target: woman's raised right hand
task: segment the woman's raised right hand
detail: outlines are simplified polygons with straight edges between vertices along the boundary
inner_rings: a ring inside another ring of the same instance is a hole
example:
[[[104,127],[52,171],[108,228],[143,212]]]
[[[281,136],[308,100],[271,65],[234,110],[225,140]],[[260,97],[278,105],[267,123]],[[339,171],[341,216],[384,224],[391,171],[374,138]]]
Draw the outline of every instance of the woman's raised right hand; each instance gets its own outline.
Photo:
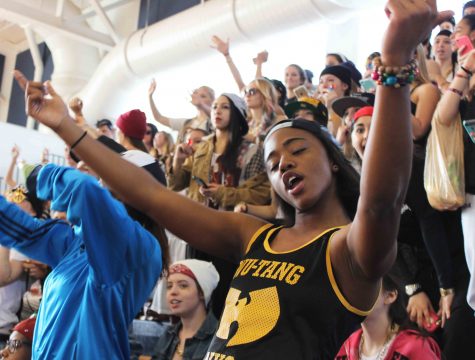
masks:
[[[152,96],[154,93],[156,89],[156,81],[153,77],[152,79],[149,87],[148,94],[149,92],[149,96]]]
[[[222,54],[226,56],[229,55],[229,40],[228,38],[226,42],[217,36],[215,34],[211,39],[214,45],[211,45],[211,47],[216,49],[217,50]]]
[[[256,65],[261,65],[266,62],[267,62],[268,58],[268,53],[265,49],[264,51],[258,53],[256,57],[254,58],[253,59],[253,63]]]
[[[12,149],[11,152],[12,159],[16,161],[18,158],[20,153],[20,149],[19,149],[18,145],[15,144]]]

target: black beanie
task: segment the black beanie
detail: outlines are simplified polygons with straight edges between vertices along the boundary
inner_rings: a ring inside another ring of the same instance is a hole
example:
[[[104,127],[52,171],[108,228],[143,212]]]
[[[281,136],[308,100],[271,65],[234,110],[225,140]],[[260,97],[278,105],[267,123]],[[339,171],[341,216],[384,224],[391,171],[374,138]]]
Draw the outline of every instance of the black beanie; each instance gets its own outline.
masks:
[[[320,77],[324,75],[329,74],[333,75],[342,81],[343,83],[347,84],[350,89],[351,87],[351,72],[345,67],[340,65],[337,65],[333,66],[329,66],[327,67],[321,72]]]

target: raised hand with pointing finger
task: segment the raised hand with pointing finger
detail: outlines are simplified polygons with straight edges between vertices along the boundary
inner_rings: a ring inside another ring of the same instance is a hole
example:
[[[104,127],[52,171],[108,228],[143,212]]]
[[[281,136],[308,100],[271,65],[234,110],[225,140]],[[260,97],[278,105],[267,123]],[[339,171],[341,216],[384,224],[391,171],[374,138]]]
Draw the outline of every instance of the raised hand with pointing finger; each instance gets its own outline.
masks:
[[[25,92],[25,107],[26,113],[34,118],[34,119],[56,131],[60,126],[63,121],[73,121],[68,112],[67,106],[61,98],[55,91],[50,81],[44,83],[29,81],[20,71],[16,70],[14,72],[14,76],[18,84]]]

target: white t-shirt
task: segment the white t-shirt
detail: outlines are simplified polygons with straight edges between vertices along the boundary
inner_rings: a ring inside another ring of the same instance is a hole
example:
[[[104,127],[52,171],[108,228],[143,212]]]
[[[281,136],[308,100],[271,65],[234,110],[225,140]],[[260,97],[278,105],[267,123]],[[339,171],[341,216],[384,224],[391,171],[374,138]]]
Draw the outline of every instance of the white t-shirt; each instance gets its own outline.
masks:
[[[0,332],[4,333],[10,329],[15,324],[19,321],[17,314],[20,308],[23,294],[26,290],[26,280],[22,278],[0,288]],[[10,253],[10,260],[23,261],[28,260],[28,258],[15,250],[11,248]]]
[[[201,120],[197,117],[195,117],[190,119],[182,118],[169,118],[170,126],[170,128],[177,131],[181,131],[186,122],[191,121],[188,125],[188,127],[195,129],[197,128],[207,132],[209,131],[208,126],[208,120]]]
[[[171,129],[178,131],[180,131],[188,119],[184,118],[169,118],[170,126]]]

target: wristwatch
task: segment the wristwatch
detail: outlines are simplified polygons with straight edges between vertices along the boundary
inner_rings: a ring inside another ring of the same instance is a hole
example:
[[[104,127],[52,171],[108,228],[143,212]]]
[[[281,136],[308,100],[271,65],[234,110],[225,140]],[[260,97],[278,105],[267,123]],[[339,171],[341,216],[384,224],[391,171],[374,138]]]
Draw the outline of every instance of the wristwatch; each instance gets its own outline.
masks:
[[[443,298],[444,297],[448,295],[454,294],[454,289],[452,288],[440,288],[440,294]]]
[[[405,291],[407,295],[408,296],[410,297],[422,291],[421,286],[419,283],[413,283],[415,284],[410,284],[405,286]]]

